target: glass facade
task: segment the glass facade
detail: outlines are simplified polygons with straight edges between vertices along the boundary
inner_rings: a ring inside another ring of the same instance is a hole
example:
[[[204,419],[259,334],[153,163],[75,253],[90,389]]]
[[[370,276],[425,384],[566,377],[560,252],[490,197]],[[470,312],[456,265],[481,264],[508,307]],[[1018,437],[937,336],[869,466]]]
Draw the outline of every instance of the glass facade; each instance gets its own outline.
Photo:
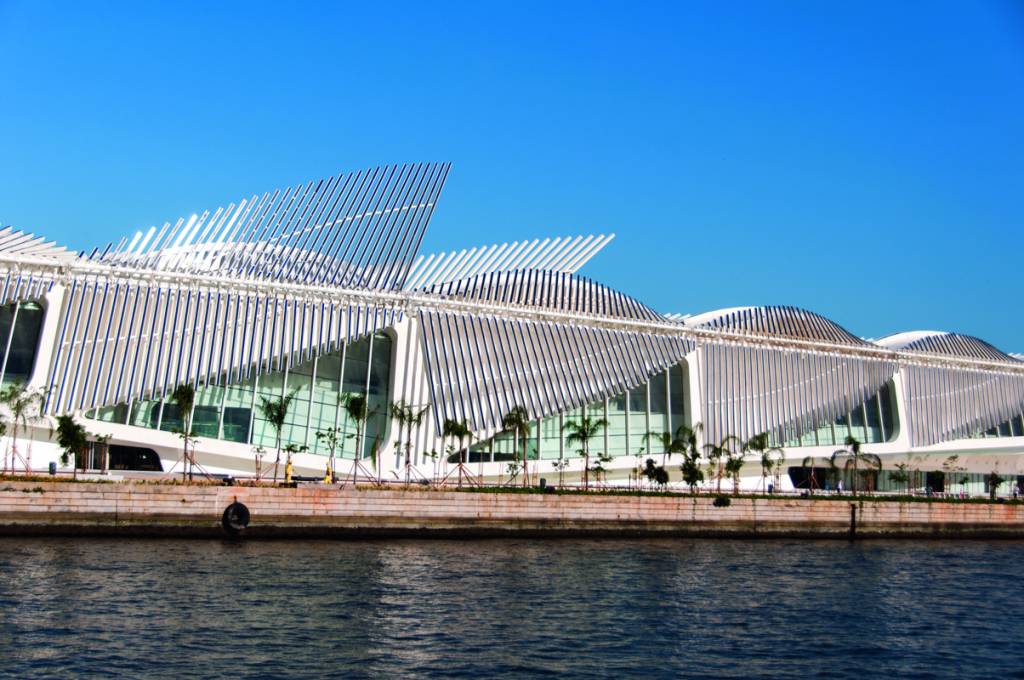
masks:
[[[30,380],[35,363],[45,311],[42,305],[31,301],[0,306],[0,366],[0,372],[4,384],[16,382],[26,383]]]
[[[688,374],[685,364],[680,364],[658,374],[645,383],[624,394],[590,404],[585,407],[533,421],[528,442],[528,458],[534,460],[553,460],[579,457],[578,445],[570,445],[565,440],[564,424],[585,415],[595,419],[605,418],[609,423],[590,444],[591,455],[596,458],[602,452],[614,457],[630,455],[663,453],[661,444],[653,437],[647,436],[650,431],[656,434],[667,432],[674,434],[681,425],[691,425],[689,418],[690,410],[686,399]],[[516,450],[512,433],[502,432],[487,440],[478,442],[470,447],[469,462],[496,462],[513,460]]]
[[[892,477],[899,472],[893,468],[887,467],[881,470],[872,469],[859,471],[859,489],[866,492],[899,493],[920,495],[930,493],[957,497],[961,495],[970,497],[987,496],[989,492],[989,473],[950,472],[943,470],[934,470],[911,468],[906,469],[906,479]],[[849,493],[853,488],[853,471],[842,467],[832,468],[824,466],[806,467],[791,466],[786,470],[795,489],[811,489],[835,492],[839,480],[843,481],[845,492]],[[1024,475],[1002,474],[1003,481],[997,488],[997,495],[1012,496],[1015,488],[1018,494],[1024,492]]]
[[[320,356],[284,371],[267,373],[245,382],[224,386],[208,385],[197,388],[193,408],[193,430],[200,439],[217,439],[261,446],[268,450],[276,448],[276,431],[264,416],[261,407],[263,400],[273,400],[292,395],[281,436],[281,446],[307,447],[309,452],[329,456],[329,448],[317,439],[316,432],[338,427],[342,429],[341,440],[335,452],[336,456],[351,458],[355,457],[357,426],[339,402],[340,394],[347,393],[367,396],[369,414],[362,432],[363,457],[369,457],[374,445],[385,440],[390,419],[388,411],[392,356],[392,340],[385,334],[378,335],[350,343],[337,352]],[[184,419],[169,396],[162,400],[149,400],[104,407],[91,412],[86,416],[105,422],[121,423],[172,432],[182,430]]]
[[[1024,436],[1024,414],[1015,416],[995,427],[983,432],[976,433],[973,438],[1010,437],[1015,437]]]
[[[894,440],[898,432],[898,417],[894,393],[895,387],[891,380],[880,391],[851,411],[832,422],[825,423],[812,430],[803,430],[795,424],[787,426],[784,432],[773,433],[770,437],[773,446],[788,448],[808,446],[843,446],[847,437],[852,436],[862,443],[880,443]]]

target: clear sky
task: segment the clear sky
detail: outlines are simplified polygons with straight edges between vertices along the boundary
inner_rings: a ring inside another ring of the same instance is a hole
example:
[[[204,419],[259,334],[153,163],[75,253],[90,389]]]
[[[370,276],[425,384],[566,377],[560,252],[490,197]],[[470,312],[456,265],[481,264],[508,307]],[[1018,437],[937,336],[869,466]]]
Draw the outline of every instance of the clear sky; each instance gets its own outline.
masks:
[[[911,329],[952,330],[977,335],[1008,351],[1024,351],[1021,233],[1024,226],[1024,3],[1015,1],[911,2],[515,2],[327,3],[49,2],[0,0],[0,221],[84,250],[149,226],[270,189],[332,174],[393,162],[452,161],[453,170],[425,241],[423,252],[534,237],[615,231],[617,238],[582,272],[668,312],[690,313],[745,304],[789,304],[816,310],[866,338]]]

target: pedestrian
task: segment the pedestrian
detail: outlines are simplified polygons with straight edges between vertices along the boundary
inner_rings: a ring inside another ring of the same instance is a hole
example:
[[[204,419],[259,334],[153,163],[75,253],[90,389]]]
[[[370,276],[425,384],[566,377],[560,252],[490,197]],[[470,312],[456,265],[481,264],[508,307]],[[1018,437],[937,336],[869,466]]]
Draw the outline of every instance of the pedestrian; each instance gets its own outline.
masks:
[[[842,495],[844,487],[843,481],[841,478],[837,483],[837,494]]]

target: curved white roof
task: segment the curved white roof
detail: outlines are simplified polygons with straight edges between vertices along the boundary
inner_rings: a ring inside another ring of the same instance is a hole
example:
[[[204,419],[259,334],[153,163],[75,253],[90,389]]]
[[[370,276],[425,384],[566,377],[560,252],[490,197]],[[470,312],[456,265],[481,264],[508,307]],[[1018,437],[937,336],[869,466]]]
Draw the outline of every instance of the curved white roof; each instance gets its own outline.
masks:
[[[920,330],[898,333],[876,340],[874,344],[891,349],[902,349],[940,354],[957,357],[985,359],[999,361],[1013,361],[1012,357],[983,340],[972,336],[948,332]]]
[[[685,319],[687,326],[748,332],[765,335],[863,346],[866,342],[855,336],[838,324],[814,312],[790,306],[768,306],[754,307],[749,306],[729,308],[704,313]]]

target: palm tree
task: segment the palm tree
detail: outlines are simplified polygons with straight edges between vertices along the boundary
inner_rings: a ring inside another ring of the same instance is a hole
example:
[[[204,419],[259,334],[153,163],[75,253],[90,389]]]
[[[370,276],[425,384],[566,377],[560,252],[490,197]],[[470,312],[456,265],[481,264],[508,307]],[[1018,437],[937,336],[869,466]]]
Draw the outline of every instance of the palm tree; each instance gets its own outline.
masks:
[[[344,393],[339,395],[339,402],[345,410],[349,418],[356,423],[355,446],[355,455],[352,471],[353,484],[357,481],[358,468],[361,468],[363,432],[365,424],[370,416],[376,413],[377,409],[369,409],[366,396],[355,393]],[[377,457],[374,452],[373,460],[375,468],[377,467]]]
[[[402,399],[390,405],[391,416],[398,424],[397,440],[401,449],[402,445],[402,438],[403,426],[407,431],[408,440],[405,444],[405,468],[406,484],[409,485],[412,468],[411,456],[413,427],[421,424],[428,407],[419,407],[406,404]]]
[[[376,477],[375,481],[378,486],[382,485],[382,474],[380,464],[381,445],[382,446],[381,436],[378,434],[374,439],[372,444],[370,453],[372,462],[375,470],[376,470]]]
[[[442,429],[442,435],[444,439],[451,438],[458,442],[459,450],[459,457],[457,466],[458,476],[458,486],[461,488],[465,471],[465,459],[466,449],[464,445],[466,439],[472,440],[472,433],[465,420],[457,421],[450,419],[446,419],[443,424]]]
[[[740,475],[747,452],[742,446],[736,450],[730,449],[726,449],[726,458],[724,468],[726,475],[732,479],[734,485],[733,492],[734,496],[738,494],[740,481]]]
[[[673,453],[677,453],[681,451],[683,447],[682,442],[672,436],[671,432],[649,432],[644,435],[644,439],[649,445],[652,439],[662,448],[663,455],[662,466],[665,466]],[[653,446],[650,453],[654,453]]]
[[[702,429],[702,424],[698,422],[691,427],[684,425],[679,426],[676,431],[675,438],[677,449],[683,456],[683,462],[680,466],[683,481],[689,486],[692,495],[696,493],[697,486],[706,479],[700,465],[700,452],[698,436]]]
[[[585,460],[583,481],[585,489],[589,488],[589,475],[590,441],[598,436],[603,428],[608,425],[608,421],[603,418],[597,420],[583,414],[578,421],[569,421],[563,424],[563,431],[567,430],[570,434],[565,438],[568,445],[579,444],[581,448],[580,453]]]
[[[881,471],[882,463],[879,456],[861,450],[861,444],[855,437],[847,436],[845,440],[846,449],[835,450],[830,460],[834,465],[839,460],[845,458],[845,468],[852,471],[853,491],[856,496],[860,490],[860,476],[858,468],[863,464],[867,468],[866,473],[871,467]]]
[[[697,458],[700,457],[698,442],[698,436],[702,429],[702,423],[696,422],[692,428],[685,425],[679,426],[676,431],[675,439],[682,453],[688,453]]]
[[[61,463],[66,466],[70,459],[73,463],[74,477],[77,478],[77,456],[84,452],[88,444],[87,433],[84,427],[76,422],[72,416],[68,415],[57,416],[57,442],[63,452],[61,456]]]
[[[522,462],[524,475],[523,480],[523,487],[529,486],[528,454],[528,438],[531,430],[529,414],[524,406],[515,406],[502,418],[502,426],[505,430],[513,433],[516,440],[516,447],[517,449],[520,439],[522,444]]]
[[[722,461],[726,458],[733,459],[733,448],[739,440],[734,435],[727,435],[717,444],[711,443],[705,444],[705,450],[707,454],[709,466],[708,465],[709,475],[715,476],[716,482],[716,493],[721,493],[721,480],[723,475],[724,469]],[[742,457],[740,460],[740,466],[742,466]]]
[[[807,481],[810,492],[813,493],[816,486],[815,461],[813,456],[805,456],[801,463],[801,467],[805,472],[804,477]],[[809,468],[809,474],[807,471]]]
[[[188,481],[192,481],[192,466],[194,462],[189,454],[188,447],[193,435],[191,425],[195,391],[191,384],[181,384],[176,387],[172,393],[171,398],[181,414],[183,428],[179,435],[183,438],[182,477],[183,484],[186,480],[186,473]]]
[[[743,446],[744,450],[753,452],[759,455],[762,472],[762,490],[767,492],[767,480],[768,476],[774,469],[776,465],[781,463],[784,458],[784,451],[780,448],[770,446],[770,441],[767,433],[760,433],[752,437],[745,442]],[[778,461],[774,460],[778,457]]]
[[[275,432],[276,450],[276,457],[274,467],[274,483],[277,484],[281,452],[282,433],[290,405],[297,392],[293,391],[292,393],[275,399],[269,399],[261,395],[260,410],[265,420],[270,423]]]
[[[19,454],[17,447],[19,427],[27,428],[30,423],[37,421],[41,418],[41,409],[46,397],[46,390],[30,389],[20,382],[14,382],[0,390],[0,402],[6,406],[10,414],[11,436],[12,440],[11,451],[11,470],[16,464],[16,460],[20,459],[27,472],[30,467],[30,462]],[[6,456],[4,466],[6,469]]]

